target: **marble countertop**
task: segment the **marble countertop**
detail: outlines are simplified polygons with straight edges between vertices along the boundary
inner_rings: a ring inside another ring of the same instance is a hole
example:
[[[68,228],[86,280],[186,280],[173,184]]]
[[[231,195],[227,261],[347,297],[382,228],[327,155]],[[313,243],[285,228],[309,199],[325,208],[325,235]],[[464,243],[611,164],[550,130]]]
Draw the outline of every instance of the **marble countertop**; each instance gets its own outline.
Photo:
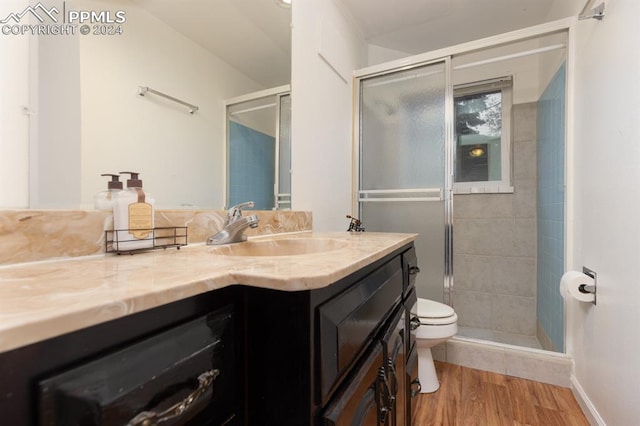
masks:
[[[308,290],[324,287],[352,273],[415,240],[418,234],[372,233],[350,233],[346,232],[328,233],[303,232],[292,234],[255,238],[250,241],[275,241],[285,239],[332,239],[331,250],[313,253],[282,256],[233,256],[221,254],[221,246],[191,245],[179,249],[158,250],[132,255],[98,255],[72,259],[23,264],[0,267],[0,353],[26,345],[234,284],[238,284],[289,291]]]

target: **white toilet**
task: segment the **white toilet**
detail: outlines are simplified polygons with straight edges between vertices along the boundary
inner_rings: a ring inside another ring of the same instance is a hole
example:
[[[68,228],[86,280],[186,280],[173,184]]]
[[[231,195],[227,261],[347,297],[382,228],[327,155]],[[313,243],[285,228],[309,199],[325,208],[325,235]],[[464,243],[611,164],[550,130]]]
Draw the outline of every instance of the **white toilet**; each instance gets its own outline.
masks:
[[[418,317],[420,325],[414,330],[418,355],[418,374],[421,388],[420,393],[428,393],[435,392],[439,387],[439,382],[437,377],[431,352],[431,348],[436,345],[444,342],[454,336],[457,332],[457,315],[452,307],[441,303],[426,299],[418,298],[416,305],[417,312],[412,312],[412,318]]]

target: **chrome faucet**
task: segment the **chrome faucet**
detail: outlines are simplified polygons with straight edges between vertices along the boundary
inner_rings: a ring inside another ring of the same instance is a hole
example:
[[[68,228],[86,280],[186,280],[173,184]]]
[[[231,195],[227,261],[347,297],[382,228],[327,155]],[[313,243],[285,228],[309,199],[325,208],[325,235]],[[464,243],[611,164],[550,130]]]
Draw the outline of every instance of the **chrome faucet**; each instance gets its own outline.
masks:
[[[206,242],[207,245],[216,245],[246,241],[247,238],[244,232],[247,228],[257,228],[259,221],[258,215],[242,216],[242,209],[255,206],[253,201],[243,203],[231,207],[227,212],[226,217],[222,230],[208,238]]]

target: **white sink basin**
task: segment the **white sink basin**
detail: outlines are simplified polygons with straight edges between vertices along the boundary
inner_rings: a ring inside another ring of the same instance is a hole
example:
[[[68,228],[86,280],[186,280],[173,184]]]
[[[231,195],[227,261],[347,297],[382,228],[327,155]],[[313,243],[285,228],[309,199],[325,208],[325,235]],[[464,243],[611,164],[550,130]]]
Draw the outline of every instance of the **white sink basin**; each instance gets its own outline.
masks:
[[[231,256],[290,256],[320,253],[339,249],[345,247],[348,243],[339,240],[326,238],[291,238],[289,239],[280,239],[261,241],[249,241],[240,243],[223,245],[211,249],[212,253],[220,255]]]

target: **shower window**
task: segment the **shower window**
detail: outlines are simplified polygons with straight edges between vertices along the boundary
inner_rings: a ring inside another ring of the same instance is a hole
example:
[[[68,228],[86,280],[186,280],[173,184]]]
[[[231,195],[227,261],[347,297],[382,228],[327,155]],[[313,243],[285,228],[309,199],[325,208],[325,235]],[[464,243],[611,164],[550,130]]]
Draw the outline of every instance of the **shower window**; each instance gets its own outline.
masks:
[[[510,167],[509,156],[510,137],[511,78],[501,78],[494,80],[461,85],[454,88],[456,153],[455,166],[455,189],[457,193],[472,192],[504,192],[510,189]]]

